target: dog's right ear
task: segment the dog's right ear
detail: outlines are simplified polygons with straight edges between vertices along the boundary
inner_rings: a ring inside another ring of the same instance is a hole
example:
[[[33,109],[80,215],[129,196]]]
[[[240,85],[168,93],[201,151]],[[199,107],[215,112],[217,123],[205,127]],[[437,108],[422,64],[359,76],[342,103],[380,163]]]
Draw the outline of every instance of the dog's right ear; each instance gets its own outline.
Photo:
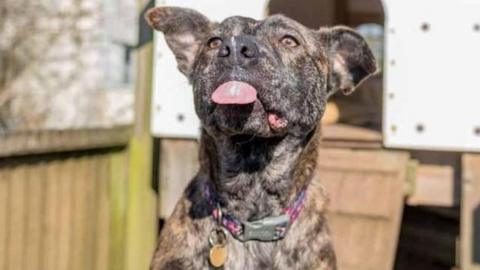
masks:
[[[145,18],[151,27],[164,33],[168,45],[173,52],[176,58],[179,70],[188,77],[190,76],[194,61],[202,42],[211,29],[211,22],[203,15],[198,12],[191,9],[175,7],[157,7],[149,10],[145,13]]]
[[[331,73],[329,78],[328,93],[329,96],[339,90],[347,95],[353,92],[358,85],[377,71],[377,66],[374,56],[365,39],[351,28],[340,26],[330,28],[322,28],[319,30],[321,41],[327,49],[327,56],[329,60]]]

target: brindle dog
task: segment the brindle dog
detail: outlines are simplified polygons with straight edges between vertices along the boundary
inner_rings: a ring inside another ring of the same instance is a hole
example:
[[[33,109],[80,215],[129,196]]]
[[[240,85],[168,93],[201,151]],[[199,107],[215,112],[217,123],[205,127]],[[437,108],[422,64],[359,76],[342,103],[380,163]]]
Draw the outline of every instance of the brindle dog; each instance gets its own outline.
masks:
[[[150,269],[213,269],[209,262],[209,234],[218,226],[211,214],[212,208],[205,191],[207,185],[217,197],[221,211],[244,221],[253,221],[282,215],[285,207],[291,203],[302,189],[306,189],[308,193],[298,219],[292,223],[285,237],[276,241],[239,241],[227,232],[228,257],[222,269],[229,270],[262,269],[336,269],[335,254],[325,215],[327,197],[315,172],[320,132],[319,121],[323,114],[328,96],[339,90],[347,94],[377,69],[374,58],[364,39],[348,27],[310,29],[293,20],[281,15],[275,15],[259,21],[244,17],[230,17],[219,23],[212,22],[195,10],[173,7],[159,7],[147,11],[146,18],[153,28],[164,33],[167,42],[176,57],[179,70],[187,76],[193,86],[195,110],[201,120],[200,169],[189,185],[163,229]]]

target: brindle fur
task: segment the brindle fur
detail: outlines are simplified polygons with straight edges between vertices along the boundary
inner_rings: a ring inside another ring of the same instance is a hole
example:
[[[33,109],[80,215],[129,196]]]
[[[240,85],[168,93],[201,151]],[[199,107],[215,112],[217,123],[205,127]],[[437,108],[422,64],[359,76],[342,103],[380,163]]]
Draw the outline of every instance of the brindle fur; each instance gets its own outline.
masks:
[[[146,15],[147,21],[156,29],[164,33],[168,44],[176,56],[179,68],[189,79],[193,86],[195,107],[202,124],[202,133],[200,143],[200,170],[191,182],[163,228],[151,266],[151,270],[170,269],[211,269],[208,262],[209,245],[208,237],[215,224],[209,212],[204,192],[204,183],[209,183],[220,198],[222,210],[242,220],[256,220],[270,216],[278,216],[302,188],[307,187],[308,194],[304,209],[283,240],[272,242],[251,241],[243,243],[228,235],[228,259],[223,269],[228,270],[261,269],[310,269],[329,270],[336,269],[334,251],[325,216],[325,208],[328,201],[315,169],[320,138],[319,121],[324,112],[326,100],[333,92],[340,90],[348,94],[360,83],[377,69],[371,52],[363,39],[353,31],[345,27],[323,28],[317,31],[309,29],[290,19],[280,15],[271,16],[261,21],[243,17],[230,17],[220,23],[213,23],[197,12],[189,9],[169,7],[151,9]],[[257,89],[258,99],[254,104],[238,106],[218,106],[211,101],[211,93],[222,83],[231,80],[246,81]],[[258,49],[258,55],[251,59],[221,59],[217,56],[218,50],[207,46],[207,41],[212,37],[220,37],[225,41],[233,36],[246,36],[254,41]],[[288,120],[288,127],[277,130],[270,128],[266,119],[267,112],[273,112]],[[279,40],[286,35],[293,36],[300,44],[295,47],[284,47]]]

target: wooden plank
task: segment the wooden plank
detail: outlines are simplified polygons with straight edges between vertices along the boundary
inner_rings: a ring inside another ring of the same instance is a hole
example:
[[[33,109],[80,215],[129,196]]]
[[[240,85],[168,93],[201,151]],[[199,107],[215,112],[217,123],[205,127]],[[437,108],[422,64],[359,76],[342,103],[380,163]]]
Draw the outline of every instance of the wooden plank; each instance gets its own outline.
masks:
[[[101,270],[102,269],[109,269],[109,238],[110,232],[109,227],[110,227],[109,204],[109,181],[108,175],[109,173],[109,155],[103,155],[98,157],[97,169],[95,187],[96,192],[95,194],[96,198],[95,200],[96,218],[95,231],[94,238],[95,236],[94,259],[93,269]]]
[[[24,241],[25,251],[25,257],[23,269],[30,270],[38,270],[39,265],[41,265],[42,247],[43,234],[42,231],[42,213],[44,206],[45,198],[44,187],[43,187],[46,174],[46,166],[43,164],[33,164],[31,165],[25,166],[27,170],[27,188],[26,192],[27,208],[27,213],[25,222],[26,226],[26,232]]]
[[[330,197],[329,211],[330,225],[334,234],[336,248],[341,266],[339,269],[366,269],[376,265],[379,270],[378,265],[382,265],[381,260],[392,259],[395,248],[383,241],[391,241],[394,246],[397,239],[384,239],[390,235],[398,235],[399,221],[391,216],[396,214],[401,203],[400,197],[402,192],[397,190],[399,181],[392,181],[391,177],[385,173],[344,171],[340,170],[320,170],[319,174]],[[372,253],[363,259],[365,250]],[[358,243],[364,247],[368,245],[368,249],[361,250]]]
[[[380,237],[371,237],[372,233],[367,233],[373,231],[378,234],[382,234],[387,224],[374,219],[360,218],[354,216],[332,215],[329,220],[330,226],[334,232],[334,241],[339,265],[339,269],[359,270],[366,269],[394,269],[392,268],[380,268],[386,264],[382,261],[385,260],[385,256],[391,257],[391,254],[386,254],[390,249],[385,247],[385,243],[380,240],[387,240]],[[359,248],[360,245],[364,248]]]
[[[84,182],[85,188],[83,192],[85,207],[85,234],[84,239],[85,243],[84,264],[85,265],[83,269],[94,269],[96,255],[96,235],[97,215],[98,211],[97,204],[97,183],[98,179],[97,175],[100,168],[100,156],[89,156],[87,160]]]
[[[390,194],[378,192],[380,191],[389,191],[393,181],[391,181],[390,176],[383,173],[366,172],[344,172],[340,181],[332,181],[340,187],[335,194],[337,198],[349,198],[347,199],[336,200],[332,201],[330,210],[340,214],[362,215],[377,218],[384,218],[386,219],[390,217],[392,208]],[[333,180],[326,181],[326,189],[329,190],[329,182]],[[361,191],[361,195],[359,195],[359,191]]]
[[[319,160],[318,174],[330,196],[329,219],[337,254],[339,269],[354,270],[377,270],[393,269],[403,207],[404,189],[407,167],[409,161],[408,154],[397,152],[345,150],[321,148]]]
[[[8,256],[7,251],[7,244],[9,232],[9,214],[10,204],[9,197],[10,171],[4,167],[0,167],[0,269],[7,269],[7,264],[6,266]]]
[[[59,226],[58,235],[58,270],[69,270],[72,268],[71,259],[71,253],[73,248],[72,237],[72,230],[73,216],[77,214],[73,210],[72,200],[74,193],[73,179],[76,172],[76,162],[72,159],[68,159],[62,162],[62,169],[58,172],[60,181],[59,183],[58,194],[60,205],[59,205],[58,228]]]
[[[45,180],[43,184],[45,185],[45,202],[43,211],[43,224],[42,259],[40,269],[45,270],[57,270],[58,248],[57,240],[58,234],[58,225],[57,227],[59,201],[58,200],[58,173],[60,169],[60,164],[55,161],[49,163],[46,169],[47,171]]]
[[[111,128],[83,129],[79,130],[60,130],[28,131],[4,134],[0,133],[0,157],[5,157],[9,156],[33,154],[80,150],[103,148],[118,146],[125,146],[128,142],[131,132],[131,126],[119,126]]]
[[[377,150],[382,148],[382,143],[380,142],[371,142],[351,141],[342,141],[326,140],[321,142],[322,147],[335,148],[344,148],[350,149],[348,148],[357,149],[372,149]]]
[[[370,129],[349,125],[340,124],[335,124],[331,125],[326,125],[322,127],[322,135],[323,141],[334,141],[355,142],[353,141],[362,142],[373,142],[380,143],[383,141],[381,132]]]
[[[349,171],[362,171],[387,172],[389,173],[398,171],[399,162],[403,162],[404,156],[402,152],[390,151],[368,151],[344,149],[322,148],[320,152],[318,164],[319,167],[326,170],[331,169]]]
[[[73,211],[75,214],[72,220],[72,244],[74,248],[72,248],[71,259],[72,260],[71,267],[72,270],[83,270],[87,269],[87,263],[86,259],[87,249],[90,248],[87,244],[87,230],[88,224],[87,205],[85,193],[87,189],[88,165],[88,161],[85,157],[80,159],[76,160],[76,166],[73,177],[74,177],[73,182],[74,192],[72,197],[73,199]]]
[[[158,208],[160,212],[158,216],[165,218],[169,216],[183,193],[185,188],[191,180],[198,170],[198,142],[194,140],[184,140],[162,139],[160,149],[160,183],[159,187],[160,198],[159,202],[160,204]]]
[[[480,155],[466,154],[462,158],[463,171],[462,172],[462,190],[461,215],[461,269],[470,270],[476,270],[480,269]]]
[[[449,165],[434,165],[420,164],[416,169],[416,175],[414,183],[413,193],[407,199],[407,204],[412,205],[436,206],[445,207],[451,207],[458,206],[458,201],[455,195],[455,175],[454,168]]]
[[[24,257],[25,222],[26,212],[26,179],[27,177],[25,168],[23,166],[19,166],[12,169],[12,174],[9,180],[9,190],[8,190],[10,198],[9,213],[9,232],[7,244],[8,250],[7,256],[8,256],[6,269],[10,269],[15,270],[22,266],[25,258]]]
[[[126,229],[128,196],[127,161],[127,156],[123,153],[115,153],[110,155],[109,160],[109,173],[108,186],[110,209],[110,229],[109,260],[110,270],[122,270],[125,268],[126,260],[125,256],[126,246]]]

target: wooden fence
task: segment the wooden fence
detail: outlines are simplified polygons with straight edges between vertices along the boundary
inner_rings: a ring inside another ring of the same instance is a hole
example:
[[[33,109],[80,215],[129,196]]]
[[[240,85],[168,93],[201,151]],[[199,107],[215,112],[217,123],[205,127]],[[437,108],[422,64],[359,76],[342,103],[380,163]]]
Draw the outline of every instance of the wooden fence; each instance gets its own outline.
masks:
[[[0,135],[0,269],[9,270],[84,270],[129,269],[127,261],[129,251],[127,241],[129,234],[129,216],[131,211],[129,201],[131,194],[129,176],[129,144],[131,133],[131,127],[118,127],[110,129],[96,129],[86,130],[30,132]],[[138,258],[137,265],[146,265],[148,259]],[[153,233],[151,241],[153,244],[155,235]]]

